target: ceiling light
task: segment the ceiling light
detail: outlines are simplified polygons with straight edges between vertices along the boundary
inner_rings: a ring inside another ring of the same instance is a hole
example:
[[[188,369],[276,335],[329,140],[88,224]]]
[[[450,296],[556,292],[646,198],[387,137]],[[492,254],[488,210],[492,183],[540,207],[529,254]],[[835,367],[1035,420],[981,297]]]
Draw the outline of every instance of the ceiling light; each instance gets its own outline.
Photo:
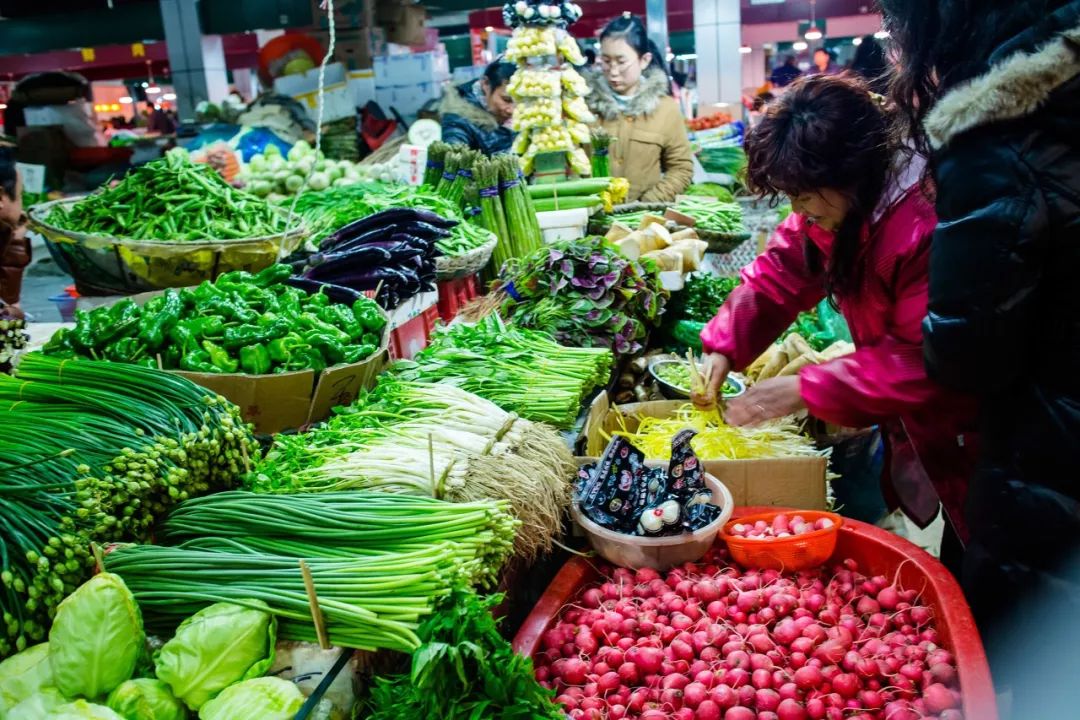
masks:
[[[487,26],[486,25],[485,30],[488,33],[492,33],[496,29],[492,26]]]
[[[149,85],[149,83],[147,82],[142,82],[141,85],[143,88],[147,88]]]
[[[890,37],[890,32],[886,30],[881,30],[874,33],[873,37],[877,39],[886,39]]]
[[[852,39],[852,45],[857,46],[861,45],[863,41],[862,37],[855,37],[853,38]]]
[[[806,40],[810,40],[812,41],[821,39],[823,35],[821,31],[815,27],[807,31],[804,36]]]
[[[177,97],[175,93],[165,93],[162,97],[163,100],[168,101],[172,101],[176,100],[176,96]]]
[[[110,106],[110,110],[115,112],[120,110],[120,105],[116,103],[115,103]]]
[[[133,103],[133,98],[129,96],[123,96],[118,99],[118,103],[125,104],[129,104]]]
[[[738,52],[742,54],[749,54],[752,52],[752,48],[747,45],[743,45],[738,48]]]
[[[145,92],[149,95],[161,93],[162,91],[160,87],[156,86],[151,86],[146,88]]]
[[[800,52],[805,51],[808,47],[808,43],[801,41],[795,41],[792,46],[793,50]]]

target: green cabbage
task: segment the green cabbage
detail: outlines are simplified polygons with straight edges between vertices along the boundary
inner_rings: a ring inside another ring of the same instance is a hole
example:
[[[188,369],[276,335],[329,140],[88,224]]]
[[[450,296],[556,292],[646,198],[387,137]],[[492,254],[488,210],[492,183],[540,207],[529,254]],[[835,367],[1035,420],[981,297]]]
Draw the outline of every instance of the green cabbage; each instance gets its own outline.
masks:
[[[77,589],[60,604],[49,635],[50,649],[49,657],[55,685],[60,692],[69,697],[99,698],[105,695],[132,675],[137,662],[144,651],[145,640],[139,610],[130,592],[119,576],[109,573],[99,573]]]
[[[193,710],[199,710],[203,704],[232,684],[264,675],[272,664],[276,639],[276,619],[266,611],[227,603],[218,603],[207,607],[184,621],[178,628],[174,637],[163,646],[156,657],[157,677],[168,684],[175,695]],[[252,606],[267,607],[262,601],[251,600]]]
[[[303,705],[305,698],[299,689],[291,682],[275,677],[265,677],[245,681],[227,688],[216,697],[205,704],[199,712],[199,720],[291,720]]]
[[[107,705],[127,720],[185,720],[188,716],[186,708],[172,693],[168,685],[159,680],[142,678],[126,681],[112,691],[107,699]]]
[[[70,702],[68,698],[64,697],[56,688],[51,686],[42,688],[36,693],[28,697],[13,707],[5,713],[0,713],[4,720],[40,720],[48,715],[52,711]]]
[[[80,700],[61,706],[45,716],[43,720],[124,720],[124,718],[117,714],[106,706],[90,703],[84,700]]]
[[[42,643],[30,647],[23,651],[0,662],[0,718],[7,711],[25,699],[35,694],[42,688],[53,684],[52,670],[49,661],[49,643]]]

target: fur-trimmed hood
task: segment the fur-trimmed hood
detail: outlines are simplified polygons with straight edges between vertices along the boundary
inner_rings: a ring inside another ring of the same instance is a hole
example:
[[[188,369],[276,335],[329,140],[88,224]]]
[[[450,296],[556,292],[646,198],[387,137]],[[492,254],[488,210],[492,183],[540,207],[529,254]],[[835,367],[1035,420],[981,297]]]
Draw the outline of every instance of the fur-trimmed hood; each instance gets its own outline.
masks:
[[[1002,46],[991,59],[993,63],[988,71],[949,90],[928,113],[924,125],[932,147],[939,149],[964,132],[986,124],[1019,119],[1034,113],[1044,105],[1056,89],[1080,74],[1080,25],[1077,15],[1080,3],[1072,3],[1062,10],[1062,20],[1070,23],[1038,38],[1036,28]]]
[[[642,75],[637,92],[625,106],[620,104],[608,82],[598,70],[592,70],[584,73],[592,92],[585,98],[591,110],[605,120],[613,120],[623,116],[637,117],[653,113],[662,98],[670,94],[670,82],[668,76],[662,71],[651,67]]]
[[[478,88],[479,80],[475,82],[449,88],[444,94],[438,106],[438,111],[441,115],[456,114],[483,131],[491,131],[499,128],[499,124],[493,114],[483,107]]]

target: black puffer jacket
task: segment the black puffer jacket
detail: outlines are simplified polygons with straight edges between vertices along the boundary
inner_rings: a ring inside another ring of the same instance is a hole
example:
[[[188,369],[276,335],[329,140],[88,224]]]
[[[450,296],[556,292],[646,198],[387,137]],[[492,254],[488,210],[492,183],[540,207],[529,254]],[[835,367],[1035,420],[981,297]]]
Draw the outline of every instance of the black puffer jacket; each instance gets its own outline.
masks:
[[[945,385],[982,396],[982,467],[970,486],[967,514],[971,534],[962,581],[991,646],[1006,635],[1000,628],[1032,613],[1030,633],[1012,632],[1021,641],[1041,633],[1061,633],[1060,625],[1025,608],[1034,594],[1059,600],[1063,614],[1080,613],[1080,580],[1069,568],[1080,554],[1080,2],[1073,2],[1031,29],[999,47],[984,74],[952,89],[932,109],[924,125],[934,148],[938,224],[931,250],[929,312],[924,327],[926,361],[932,376]],[[1013,657],[1022,657],[1021,642],[1008,648]],[[1063,656],[1053,661],[1071,668]]]
[[[497,153],[510,151],[515,135],[509,128],[499,125],[496,119],[483,105],[478,81],[448,88],[439,105],[441,120],[443,142],[454,144],[464,144],[489,156]]]

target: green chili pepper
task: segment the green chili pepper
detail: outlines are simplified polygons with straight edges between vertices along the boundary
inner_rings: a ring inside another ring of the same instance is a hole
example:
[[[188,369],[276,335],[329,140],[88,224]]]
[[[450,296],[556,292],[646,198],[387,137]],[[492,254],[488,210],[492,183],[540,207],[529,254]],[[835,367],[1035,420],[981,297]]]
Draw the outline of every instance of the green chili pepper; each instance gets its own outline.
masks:
[[[353,304],[352,309],[354,315],[357,321],[361,323],[365,330],[376,333],[380,332],[386,326],[386,320],[380,310],[379,306],[373,301],[367,298],[360,298]]]
[[[197,340],[201,340],[210,337],[218,337],[224,334],[225,325],[222,319],[217,316],[208,316],[196,318],[186,321],[187,326]]]
[[[225,349],[208,340],[202,340],[202,346],[208,355],[211,364],[216,368],[218,372],[229,373],[235,373],[239,366],[237,360],[233,359]]]
[[[199,306],[200,311],[205,315],[219,315],[226,319],[243,323],[254,323],[259,315],[253,310],[240,298],[230,294],[213,296],[202,302]]]
[[[252,282],[256,287],[266,288],[283,283],[286,280],[293,274],[292,267],[286,264],[273,264],[262,270],[255,275]]]
[[[345,359],[346,349],[345,344],[332,335],[316,331],[311,331],[304,334],[303,338],[306,343],[319,350],[330,364],[336,364],[341,362]]]
[[[349,363],[355,363],[370,357],[376,350],[375,345],[365,344],[353,346],[345,349],[344,362]]]
[[[253,344],[241,348],[239,352],[240,366],[245,373],[255,375],[261,375],[269,372],[271,365],[271,361],[267,347],[261,344]]]
[[[197,305],[201,305],[215,298],[221,297],[223,293],[219,288],[207,281],[203,281],[191,294]]]
[[[352,340],[347,333],[328,323],[322,321],[313,313],[307,312],[301,314],[297,320],[297,322],[302,329],[309,331],[313,331],[336,339],[339,344],[347,344]]]
[[[292,326],[287,320],[275,320],[264,325],[242,325],[238,327],[225,328],[222,344],[225,348],[232,349],[256,343],[266,343],[274,339],[281,338],[288,334]]]
[[[355,340],[361,337],[364,332],[364,328],[347,307],[340,305],[331,305],[317,310],[317,317],[323,321],[334,326],[348,334],[351,340]]]
[[[89,350],[94,347],[92,319],[89,313],[82,311],[77,311],[75,316],[76,322],[75,327],[69,337],[72,346],[77,350]]]
[[[190,328],[191,321],[183,321],[177,323],[169,332],[169,338],[171,342],[170,347],[174,346],[178,346],[184,350],[190,349],[196,342],[195,337]]]
[[[43,354],[50,355],[58,355],[67,352],[73,352],[70,343],[71,337],[73,330],[69,328],[62,328],[55,332],[48,342],[42,347]]]
[[[298,334],[290,332],[286,336],[272,340],[267,345],[268,352],[273,362],[284,364],[288,363],[295,349],[304,345],[303,339]]]
[[[317,308],[326,307],[330,305],[330,299],[321,291],[308,296],[308,304]]]
[[[183,355],[179,364],[181,369],[192,372],[209,373],[216,374],[222,372],[215,365],[211,363],[209,354],[203,350],[194,350]]]
[[[156,351],[163,343],[166,335],[178,321],[182,308],[182,302],[178,293],[171,289],[166,291],[162,308],[154,315],[144,315],[139,334],[139,339],[149,351]]]
[[[327,368],[326,360],[318,348],[307,346],[301,346],[294,351],[287,367],[288,370],[312,369],[317,375]]]
[[[360,344],[374,346],[372,347],[378,348],[381,343],[381,336],[371,332],[365,332],[360,339]]]
[[[181,348],[175,345],[169,345],[162,354],[162,367],[166,369],[174,369],[180,366],[181,359],[183,354]]]

